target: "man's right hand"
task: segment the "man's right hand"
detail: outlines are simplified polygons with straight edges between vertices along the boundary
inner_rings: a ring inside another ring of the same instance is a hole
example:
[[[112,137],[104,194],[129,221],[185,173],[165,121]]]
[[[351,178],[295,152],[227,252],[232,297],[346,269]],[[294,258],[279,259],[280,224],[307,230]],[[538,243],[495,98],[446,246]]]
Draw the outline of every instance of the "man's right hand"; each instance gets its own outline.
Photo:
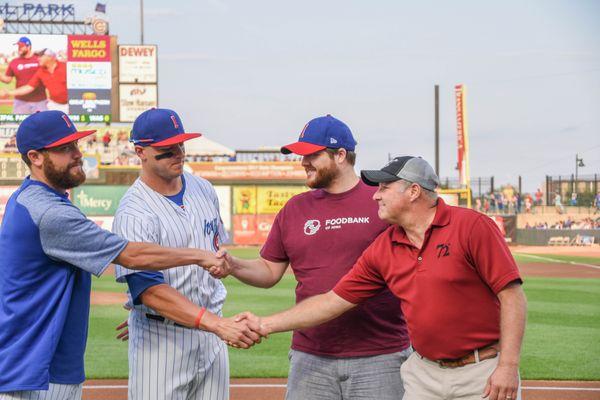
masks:
[[[203,322],[206,326],[208,331],[212,332],[218,336],[230,346],[240,348],[247,349],[251,347],[255,344],[261,342],[261,335],[253,331],[248,325],[247,321],[235,321],[234,317],[228,318],[215,316],[217,315],[207,313],[203,319]],[[208,320],[204,320],[207,316]]]
[[[208,269],[209,273],[215,278],[220,279],[224,278],[231,274],[233,268],[232,267],[234,261],[231,255],[225,250],[219,250],[215,255],[219,262]]]

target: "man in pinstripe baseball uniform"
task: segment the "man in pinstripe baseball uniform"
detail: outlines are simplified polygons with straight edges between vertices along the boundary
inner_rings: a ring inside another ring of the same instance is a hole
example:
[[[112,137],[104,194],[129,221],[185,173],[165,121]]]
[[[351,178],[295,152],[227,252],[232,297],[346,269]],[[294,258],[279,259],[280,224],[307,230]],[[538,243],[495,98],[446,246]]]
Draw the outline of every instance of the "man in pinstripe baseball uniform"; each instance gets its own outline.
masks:
[[[176,266],[193,264],[209,266],[219,263],[212,252],[193,248],[173,249],[139,241],[129,241],[102,229],[88,218],[69,201],[66,191],[85,182],[85,174],[82,168],[82,155],[76,141],[96,131],[78,131],[67,115],[58,111],[45,111],[31,115],[21,123],[17,132],[17,146],[31,173],[8,201],[0,233],[0,400],[30,399],[43,400],[81,400],[82,383],[85,379],[84,360],[90,304],[91,273],[99,277],[112,261],[133,268],[157,270]],[[207,323],[215,317],[206,314],[202,323]],[[247,345],[242,341],[235,341],[242,347]],[[239,338],[244,334],[240,331],[235,331]]]
[[[230,340],[222,331],[226,329],[240,329],[253,340],[246,339],[245,348],[260,338],[244,326],[238,326],[230,319],[213,320],[206,318],[210,313],[220,315],[226,294],[223,284],[206,271],[189,265],[173,269],[171,273],[139,272],[117,266],[116,275],[118,281],[127,283],[133,308],[129,318],[129,399],[149,400],[168,399],[227,399],[229,395],[229,372],[227,348],[223,340]],[[208,181],[183,172],[185,154],[183,142],[198,137],[199,133],[185,133],[181,120],[174,111],[165,109],[149,109],[137,117],[131,133],[131,139],[142,162],[142,173],[122,199],[114,220],[113,231],[128,239],[173,246],[201,248],[217,252],[220,241],[226,236],[219,213],[218,199],[214,189]],[[202,317],[204,308],[209,311]]]

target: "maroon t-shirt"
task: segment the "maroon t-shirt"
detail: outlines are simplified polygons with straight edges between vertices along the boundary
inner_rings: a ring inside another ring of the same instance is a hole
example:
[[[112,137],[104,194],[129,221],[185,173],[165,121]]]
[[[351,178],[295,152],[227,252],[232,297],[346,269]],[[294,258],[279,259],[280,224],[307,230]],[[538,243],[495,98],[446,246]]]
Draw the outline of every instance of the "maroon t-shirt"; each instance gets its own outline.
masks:
[[[26,85],[36,73],[39,67],[39,61],[37,56],[33,56],[29,58],[25,58],[19,57],[14,59],[10,62],[6,72],[6,76],[14,76],[16,80],[16,88]],[[15,96],[16,99],[24,101],[37,102],[45,100],[46,98],[45,88],[42,86],[38,86],[32,93],[21,96]]]
[[[387,226],[377,215],[377,204],[372,198],[375,189],[359,182],[353,189],[340,194],[332,194],[322,190],[314,190],[297,195],[290,199],[276,217],[266,242],[260,253],[264,259],[274,262],[289,262],[298,282],[296,289],[296,301],[329,291],[352,267],[361,254]],[[391,353],[403,350],[409,346],[407,330],[398,299],[387,289],[382,289],[379,294],[339,317],[318,327],[294,331],[292,349],[318,355],[341,357],[366,356]]]

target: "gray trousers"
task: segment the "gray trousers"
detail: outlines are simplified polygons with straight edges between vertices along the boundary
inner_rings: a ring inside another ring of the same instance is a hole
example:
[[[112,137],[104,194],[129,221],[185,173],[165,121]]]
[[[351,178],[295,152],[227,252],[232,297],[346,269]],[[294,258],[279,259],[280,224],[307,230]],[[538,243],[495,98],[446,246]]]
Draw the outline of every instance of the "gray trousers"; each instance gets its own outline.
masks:
[[[396,400],[402,399],[404,392],[399,368],[411,353],[410,348],[400,352],[375,356],[342,358],[324,357],[293,350],[289,352],[290,368],[287,387],[286,400],[345,400],[349,399]]]

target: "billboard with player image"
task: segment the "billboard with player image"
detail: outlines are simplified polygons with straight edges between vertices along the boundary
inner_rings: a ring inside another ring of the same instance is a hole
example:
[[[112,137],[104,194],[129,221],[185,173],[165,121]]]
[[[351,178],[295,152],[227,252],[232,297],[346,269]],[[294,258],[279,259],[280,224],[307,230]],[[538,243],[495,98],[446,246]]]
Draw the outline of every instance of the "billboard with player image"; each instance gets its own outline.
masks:
[[[110,100],[112,84],[110,46],[110,37],[98,35],[72,35],[2,34],[0,38],[0,122],[20,122],[35,111],[60,110],[70,115],[74,122],[110,122]]]

